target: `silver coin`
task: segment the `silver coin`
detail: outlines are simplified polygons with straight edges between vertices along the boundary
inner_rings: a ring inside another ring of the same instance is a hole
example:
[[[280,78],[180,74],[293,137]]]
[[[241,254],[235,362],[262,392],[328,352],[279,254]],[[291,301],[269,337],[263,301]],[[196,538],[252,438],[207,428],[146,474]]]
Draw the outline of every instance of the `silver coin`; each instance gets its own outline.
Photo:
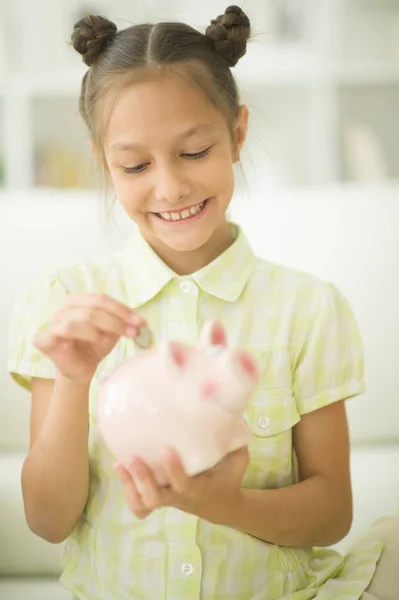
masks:
[[[144,326],[140,328],[140,330],[139,335],[133,338],[135,345],[143,349],[147,349],[151,347],[153,344],[153,338],[151,332],[147,326]]]

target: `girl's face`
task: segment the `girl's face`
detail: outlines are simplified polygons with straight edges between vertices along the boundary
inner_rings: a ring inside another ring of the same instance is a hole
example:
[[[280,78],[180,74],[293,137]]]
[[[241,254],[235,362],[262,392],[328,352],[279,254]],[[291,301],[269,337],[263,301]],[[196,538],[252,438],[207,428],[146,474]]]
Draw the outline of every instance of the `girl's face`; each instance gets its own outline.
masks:
[[[239,151],[244,141],[247,127],[247,110],[242,106],[235,130],[236,148],[232,143],[231,136],[224,116],[196,89],[187,85],[182,78],[172,74],[168,76],[132,84],[119,95],[112,111],[105,141],[105,156],[115,190],[126,212],[138,225],[143,235],[161,257],[173,268],[188,272],[196,270],[220,254],[231,242],[225,214],[233,194],[234,183],[232,164],[239,159]]]

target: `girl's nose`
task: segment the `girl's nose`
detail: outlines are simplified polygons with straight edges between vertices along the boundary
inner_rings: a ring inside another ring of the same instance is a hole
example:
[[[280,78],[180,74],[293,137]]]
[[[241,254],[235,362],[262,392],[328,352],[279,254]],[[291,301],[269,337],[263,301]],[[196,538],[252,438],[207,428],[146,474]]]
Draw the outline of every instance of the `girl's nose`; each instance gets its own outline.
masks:
[[[191,187],[184,174],[182,169],[177,166],[172,166],[168,165],[157,170],[156,191],[156,198],[159,203],[163,202],[174,205],[180,203],[185,197],[189,197],[191,191]]]

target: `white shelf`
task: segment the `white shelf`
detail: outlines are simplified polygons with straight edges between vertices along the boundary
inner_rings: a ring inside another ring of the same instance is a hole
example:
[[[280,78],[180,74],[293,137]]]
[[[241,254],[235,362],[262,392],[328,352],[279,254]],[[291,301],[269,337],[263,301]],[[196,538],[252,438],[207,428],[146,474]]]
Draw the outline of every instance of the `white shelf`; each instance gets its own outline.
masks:
[[[268,47],[262,44],[255,44],[250,45],[245,55],[234,69],[233,73],[244,87],[253,87],[297,85],[310,85],[319,79],[323,73],[322,63],[308,50],[295,46],[276,46]]]
[[[382,62],[370,62],[363,65],[336,65],[332,68],[333,78],[337,83],[354,86],[357,85],[372,85],[399,84],[399,64],[393,64]]]
[[[73,97],[77,98],[80,91],[82,78],[86,70],[85,68],[71,71],[64,71],[61,73],[46,73],[39,75],[30,76],[26,75],[16,75],[3,78],[0,88],[0,95],[6,97],[22,97],[31,98],[43,96],[50,97]]]
[[[287,87],[305,87],[317,84],[326,85],[368,85],[390,84],[394,85],[399,83],[399,64],[392,64],[385,62],[372,62],[361,65],[351,65],[323,63],[315,59],[292,62],[275,60],[267,60],[261,61],[247,70],[241,69],[236,71],[237,80],[246,88]]]

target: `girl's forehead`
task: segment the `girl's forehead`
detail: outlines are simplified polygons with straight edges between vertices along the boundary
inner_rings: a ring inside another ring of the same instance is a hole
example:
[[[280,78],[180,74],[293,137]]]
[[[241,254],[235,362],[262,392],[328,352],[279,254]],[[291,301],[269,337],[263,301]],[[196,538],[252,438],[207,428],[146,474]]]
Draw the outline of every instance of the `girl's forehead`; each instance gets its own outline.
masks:
[[[139,81],[122,88],[116,96],[114,104],[113,112],[131,111],[140,111],[140,113],[150,113],[156,108],[157,112],[170,111],[183,115],[191,115],[199,112],[214,113],[214,108],[204,93],[200,89],[192,83],[190,84],[178,77],[171,76]]]
[[[108,124],[107,139],[108,148],[125,146],[127,139],[129,144],[135,140],[143,142],[142,137],[148,135],[164,135],[175,138],[203,137],[217,132],[225,127],[223,115],[213,106],[201,91],[194,86],[180,85],[173,80],[165,79],[142,81],[130,85],[120,91],[113,105]]]

